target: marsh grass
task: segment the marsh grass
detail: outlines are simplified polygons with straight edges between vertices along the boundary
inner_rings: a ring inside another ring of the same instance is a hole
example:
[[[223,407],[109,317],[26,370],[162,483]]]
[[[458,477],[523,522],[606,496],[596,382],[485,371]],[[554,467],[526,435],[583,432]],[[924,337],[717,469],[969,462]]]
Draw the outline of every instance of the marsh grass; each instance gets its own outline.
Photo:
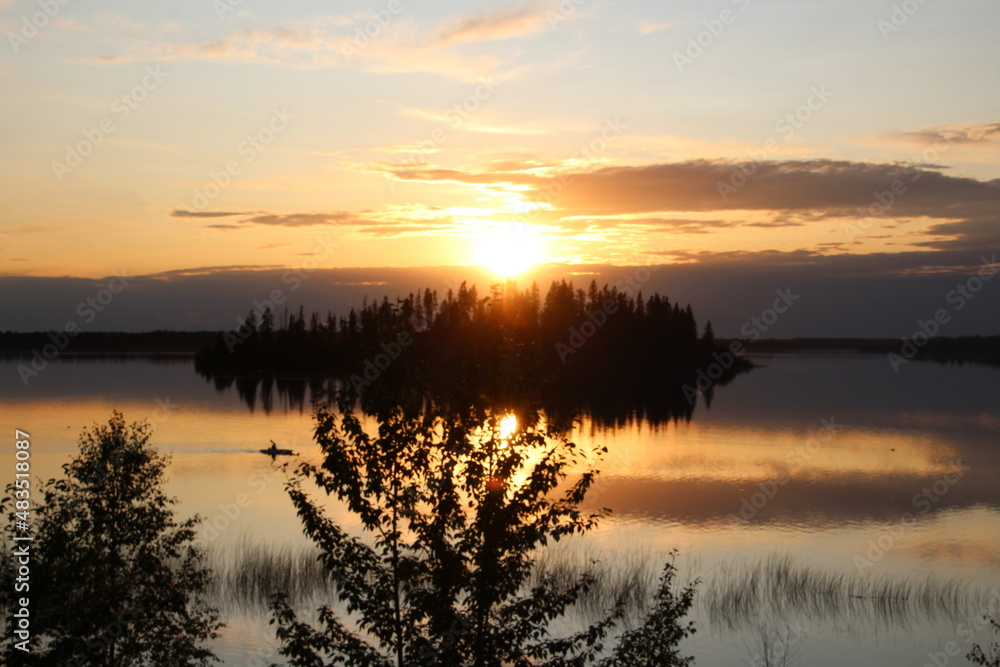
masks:
[[[643,618],[656,591],[658,580],[662,572],[663,561],[655,558],[648,552],[631,550],[608,555],[585,549],[549,549],[542,551],[536,560],[536,565],[528,584],[534,586],[547,577],[553,578],[560,590],[568,589],[577,582],[584,573],[590,572],[594,578],[592,585],[581,595],[572,611],[580,618],[590,623],[600,620],[619,599],[625,604],[626,622],[636,622]]]
[[[266,609],[271,596],[279,592],[287,594],[293,604],[307,603],[318,597],[333,597],[335,586],[317,558],[318,552],[309,546],[294,547],[270,545],[243,535],[230,542],[208,550],[208,561],[215,574],[208,594],[214,604],[231,611],[260,611]]]
[[[266,609],[270,596],[277,592],[286,593],[293,604],[310,603],[319,599],[333,601],[337,588],[317,559],[318,551],[306,545],[300,547],[276,546],[243,535],[220,546],[214,546],[208,550],[208,562],[215,575],[208,593],[212,603],[232,611],[260,611]],[[537,566],[526,586],[535,586],[545,577],[553,576],[559,589],[569,588],[588,570],[594,574],[594,583],[581,597],[574,609],[584,619],[601,618],[619,597],[625,602],[628,614],[638,618],[646,609],[655,591],[663,563],[640,551],[628,552],[613,559],[603,558],[593,551],[561,549],[542,552],[537,560]]]
[[[822,625],[847,632],[868,631],[879,628],[911,629],[919,623],[942,619],[963,619],[987,601],[986,587],[978,587],[966,579],[928,577],[921,579],[887,576],[873,577],[851,572],[834,572],[799,562],[787,555],[775,554],[758,560],[725,562],[705,570],[699,563],[678,563],[680,584],[690,583],[696,576],[702,579],[696,594],[697,614],[712,627],[729,632],[760,633],[763,621],[771,628],[799,628]],[[209,563],[216,575],[209,591],[209,601],[228,611],[259,613],[266,610],[269,597],[276,592],[286,592],[293,605],[306,608],[336,599],[336,587],[317,559],[317,551],[306,544],[300,547],[275,546],[244,536],[209,550]],[[526,586],[536,586],[544,577],[552,577],[560,589],[570,588],[585,572],[593,573],[593,583],[569,612],[588,624],[601,618],[620,598],[626,605],[626,623],[642,619],[656,590],[657,580],[669,556],[639,549],[605,552],[585,547],[565,548],[545,548],[536,556],[536,567]]]
[[[724,563],[709,577],[700,597],[700,605],[713,624],[733,630],[752,628],[763,619],[811,619],[841,627],[857,627],[860,623],[872,627],[909,627],[914,624],[940,618],[961,618],[986,599],[985,590],[962,578],[943,579],[929,576],[923,579],[887,576],[872,577],[856,573],[837,573],[801,564],[789,556],[776,554],[755,562]]]

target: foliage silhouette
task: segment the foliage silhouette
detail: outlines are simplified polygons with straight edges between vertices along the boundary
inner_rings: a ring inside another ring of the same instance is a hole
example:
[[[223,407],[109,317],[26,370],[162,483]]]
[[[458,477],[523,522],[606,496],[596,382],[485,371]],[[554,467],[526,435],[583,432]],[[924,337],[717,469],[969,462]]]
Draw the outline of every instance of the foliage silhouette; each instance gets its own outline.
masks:
[[[378,432],[371,436],[353,409],[353,396],[343,394],[336,413],[327,407],[318,408],[315,438],[322,448],[323,464],[285,464],[291,474],[287,489],[309,538],[316,542],[350,620],[341,619],[328,605],[319,610],[320,629],[301,621],[286,600],[277,596],[271,606],[282,653],[294,665],[401,666],[418,665],[461,666],[683,665],[690,661],[677,654],[677,643],[695,629],[680,622],[693,601],[693,585],[674,593],[674,566],[667,564],[650,615],[642,626],[623,635],[621,644],[606,657],[605,641],[624,616],[624,603],[611,600],[606,618],[569,637],[550,637],[550,622],[563,615],[595,579],[589,571],[568,587],[550,576],[536,577],[528,587],[538,547],[591,529],[608,510],[586,513],[579,508],[598,472],[593,468],[605,450],[586,451],[547,430],[534,411],[519,412],[517,429],[511,430],[509,416],[471,402],[462,408],[428,405],[415,409],[393,405],[377,409]],[[359,518],[367,538],[354,537],[330,519],[303,487],[306,480],[335,497]],[[583,465],[586,470],[570,480],[571,473]]]
[[[967,659],[978,665],[982,665],[988,667],[1000,667],[1000,643],[995,641],[988,645],[986,650],[978,644],[974,644],[972,649],[966,656]],[[983,618],[989,621],[990,625],[995,633],[1000,633],[1000,623],[994,618],[987,616]]]
[[[197,517],[178,523],[170,506],[177,501],[163,494],[162,485],[167,458],[150,446],[150,427],[146,422],[126,425],[123,415],[116,410],[107,424],[82,432],[79,455],[63,466],[64,477],[47,481],[39,490],[44,501],[32,510],[31,575],[30,584],[32,647],[30,655],[14,648],[9,638],[4,643],[4,657],[19,664],[43,664],[115,666],[165,664],[175,666],[211,664],[217,658],[201,643],[216,637],[221,624],[215,611],[203,603],[202,597],[210,575],[193,543]],[[6,512],[12,498],[7,496],[0,505],[0,512]],[[13,520],[6,528],[5,539],[13,531]],[[14,485],[7,486],[8,495],[14,496]]]
[[[582,411],[593,411],[610,423],[636,412],[657,421],[689,419],[694,407],[681,391],[684,384],[695,384],[698,370],[712,363],[720,351],[709,324],[700,338],[692,310],[655,294],[647,299],[592,282],[587,292],[564,281],[553,283],[543,301],[536,286],[521,291],[511,282],[493,286],[488,297],[480,297],[475,287],[462,286],[439,300],[437,292],[426,289],[391,303],[387,298],[340,318],[330,314],[324,320],[314,313],[307,326],[304,312],[282,318],[276,327],[271,311],[249,314],[241,330],[222,334],[196,357],[196,368],[221,390],[233,384],[253,410],[259,397],[266,411],[270,405],[272,379],[278,379],[278,392],[287,391],[292,402],[305,395],[305,380],[288,379],[288,375],[337,376],[367,401],[405,392],[426,394],[447,402],[485,389],[491,397],[509,402],[539,402],[550,417],[570,421]],[[752,365],[738,357],[713,384],[719,387]]]
[[[280,317],[277,324],[269,308],[262,313],[251,311],[238,330],[223,333],[197,356],[199,368],[211,374],[270,372],[359,372],[365,369],[363,362],[382,353],[403,334],[413,339],[413,348],[428,365],[435,365],[434,353],[446,351],[451,359],[471,359],[488,351],[534,364],[547,371],[598,371],[610,368],[617,372],[624,363],[639,361],[638,368],[677,375],[693,369],[716,350],[710,326],[707,337],[699,338],[693,311],[658,294],[646,298],[592,282],[586,292],[565,281],[553,282],[543,301],[536,285],[521,291],[512,283],[492,285],[488,296],[480,296],[476,287],[463,284],[440,299],[436,290],[425,289],[390,302],[388,297],[342,316],[312,314],[307,322],[304,311]]]

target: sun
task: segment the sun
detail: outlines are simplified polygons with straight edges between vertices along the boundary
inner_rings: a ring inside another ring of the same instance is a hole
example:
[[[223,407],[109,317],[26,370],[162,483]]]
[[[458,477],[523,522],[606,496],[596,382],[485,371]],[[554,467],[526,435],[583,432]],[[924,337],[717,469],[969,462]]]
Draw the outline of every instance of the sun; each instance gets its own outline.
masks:
[[[491,230],[479,243],[477,254],[477,263],[504,277],[514,277],[522,273],[541,261],[543,256],[543,245],[536,232],[530,225],[511,225]]]
[[[496,426],[497,431],[493,431],[496,434],[500,449],[506,449],[510,444],[510,439],[517,430],[518,422],[516,415],[512,413],[508,413],[502,417]]]
[[[516,415],[512,413],[508,413],[499,421],[500,439],[503,440],[507,440],[513,435],[517,428],[518,422]]]

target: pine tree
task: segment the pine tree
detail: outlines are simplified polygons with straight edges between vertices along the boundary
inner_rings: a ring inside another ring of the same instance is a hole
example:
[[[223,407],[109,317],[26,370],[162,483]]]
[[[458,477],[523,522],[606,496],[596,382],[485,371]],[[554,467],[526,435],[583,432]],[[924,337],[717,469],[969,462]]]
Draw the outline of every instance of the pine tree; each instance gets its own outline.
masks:
[[[704,354],[711,354],[715,349],[715,336],[711,321],[708,321],[701,339],[701,346]]]

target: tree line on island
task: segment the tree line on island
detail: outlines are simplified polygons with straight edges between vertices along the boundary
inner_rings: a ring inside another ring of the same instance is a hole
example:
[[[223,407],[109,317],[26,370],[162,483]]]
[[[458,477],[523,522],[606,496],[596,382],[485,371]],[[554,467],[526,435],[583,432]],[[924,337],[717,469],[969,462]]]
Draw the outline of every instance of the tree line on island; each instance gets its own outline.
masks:
[[[721,349],[715,342],[710,322],[700,332],[692,309],[657,293],[647,297],[591,282],[588,289],[577,289],[568,281],[553,282],[544,298],[536,284],[521,290],[512,282],[493,285],[486,296],[466,283],[442,296],[428,288],[391,301],[388,296],[342,315],[299,312],[277,320],[270,307],[251,311],[238,329],[222,333],[195,357],[198,371],[209,377],[262,376],[281,374],[327,374],[339,376],[362,396],[386,384],[396,396],[400,386],[441,396],[467,394],[469,389],[485,390],[495,400],[523,401],[558,394],[563,399],[583,403],[618,401],[625,395],[657,396],[676,404],[677,412],[688,403],[679,392]],[[740,359],[716,384],[724,383],[750,365]]]

